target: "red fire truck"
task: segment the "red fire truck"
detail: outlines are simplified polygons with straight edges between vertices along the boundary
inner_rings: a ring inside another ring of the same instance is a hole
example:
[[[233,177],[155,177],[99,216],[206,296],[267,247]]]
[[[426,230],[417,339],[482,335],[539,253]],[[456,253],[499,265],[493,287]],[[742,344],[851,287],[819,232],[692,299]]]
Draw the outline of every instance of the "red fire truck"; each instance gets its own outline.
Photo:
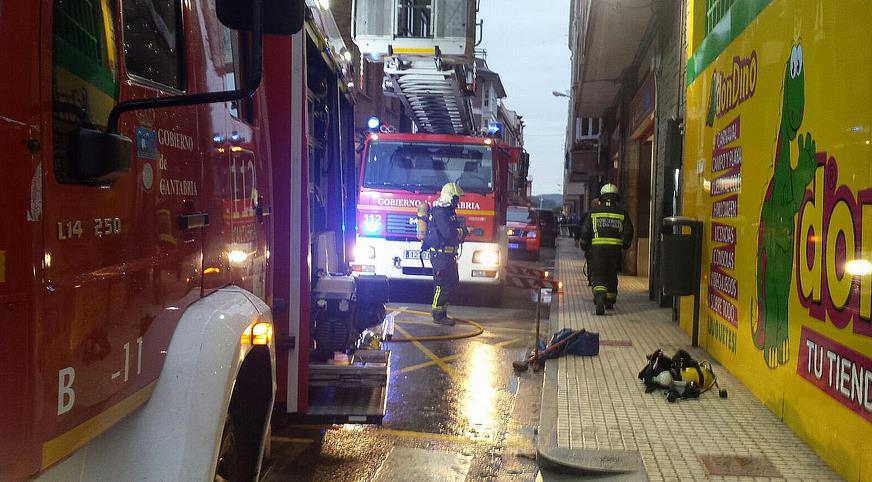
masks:
[[[314,320],[324,319],[333,340],[343,328],[348,346],[360,320],[348,320],[341,308],[358,297],[352,279],[330,273],[344,262],[354,227],[354,209],[342,192],[354,182],[354,166],[334,159],[353,158],[350,105],[336,61],[342,55],[320,38],[312,24],[302,32],[304,1],[240,0],[42,0],[0,3],[0,90],[0,144],[5,155],[0,202],[4,211],[0,242],[0,481],[45,477],[55,480],[172,480],[251,479],[257,475],[275,404],[279,412],[348,421],[378,421],[384,409],[388,362],[350,366],[383,400],[359,410],[320,410],[312,376],[332,392],[336,367],[312,356],[313,340],[322,329]]]
[[[520,149],[502,146],[492,138],[454,135],[373,133],[366,139],[362,153],[357,211],[357,240],[352,270],[360,278],[368,274],[386,275],[389,280],[427,280],[432,278],[432,269],[416,235],[417,207],[423,203],[431,203],[438,198],[442,186],[449,182],[457,182],[464,191],[457,209],[458,216],[471,231],[458,259],[460,283],[484,289],[492,304],[498,303],[505,280],[507,253],[506,211],[508,163],[519,156]]]

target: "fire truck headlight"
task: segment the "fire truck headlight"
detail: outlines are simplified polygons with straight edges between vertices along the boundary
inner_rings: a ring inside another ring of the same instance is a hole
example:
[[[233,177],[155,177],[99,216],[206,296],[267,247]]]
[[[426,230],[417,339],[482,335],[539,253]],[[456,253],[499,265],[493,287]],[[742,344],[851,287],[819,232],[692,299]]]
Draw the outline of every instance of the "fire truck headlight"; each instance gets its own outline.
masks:
[[[375,259],[376,254],[374,247],[365,245],[356,245],[354,251],[354,257],[355,261],[359,262],[368,259]]]
[[[374,235],[379,233],[382,225],[381,221],[382,221],[381,215],[375,214],[368,214],[364,216],[363,225],[364,231],[369,235]]]
[[[472,261],[474,264],[478,264],[490,266],[498,266],[500,263],[499,251],[487,250],[481,251],[474,251]]]
[[[533,230],[529,231],[528,231],[526,235],[529,238],[536,238],[538,235],[537,231]]]

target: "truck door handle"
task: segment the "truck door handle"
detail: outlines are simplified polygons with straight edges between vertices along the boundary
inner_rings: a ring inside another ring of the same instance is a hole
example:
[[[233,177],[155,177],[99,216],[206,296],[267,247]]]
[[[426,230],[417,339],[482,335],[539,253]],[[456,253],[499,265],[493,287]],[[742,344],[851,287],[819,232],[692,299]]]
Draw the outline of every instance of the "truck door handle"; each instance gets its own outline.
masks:
[[[198,229],[209,225],[209,217],[208,213],[195,213],[193,214],[181,215],[179,219],[180,221],[180,228],[183,230]]]

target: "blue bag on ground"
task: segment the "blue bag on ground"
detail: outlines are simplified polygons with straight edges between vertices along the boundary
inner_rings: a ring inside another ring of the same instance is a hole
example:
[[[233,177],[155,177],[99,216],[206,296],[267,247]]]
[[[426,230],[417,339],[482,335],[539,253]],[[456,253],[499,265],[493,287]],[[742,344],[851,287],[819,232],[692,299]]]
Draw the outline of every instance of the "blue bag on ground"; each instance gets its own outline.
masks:
[[[568,343],[564,350],[566,354],[569,354],[583,356],[596,356],[599,352],[599,333],[590,332],[585,330],[581,330],[584,331],[573,340]]]
[[[567,328],[565,328],[552,335],[544,352],[539,355],[543,359],[548,359],[557,358],[566,354],[585,356],[594,356],[598,355],[599,349],[599,334],[583,330],[576,332]],[[550,348],[568,339],[569,339],[565,344],[555,349]]]

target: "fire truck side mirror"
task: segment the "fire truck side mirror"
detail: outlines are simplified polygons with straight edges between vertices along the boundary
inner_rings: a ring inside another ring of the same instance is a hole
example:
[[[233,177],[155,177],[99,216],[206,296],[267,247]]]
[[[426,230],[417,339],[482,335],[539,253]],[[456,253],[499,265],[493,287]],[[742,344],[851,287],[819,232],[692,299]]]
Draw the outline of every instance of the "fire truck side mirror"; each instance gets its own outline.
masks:
[[[263,33],[267,34],[288,35],[294,34],[301,30],[305,17],[305,0],[263,0]],[[216,9],[219,20],[229,28],[244,31],[250,31],[254,30],[252,15],[252,0],[216,0]]]
[[[65,177],[74,182],[101,185],[107,185],[130,170],[133,145],[131,139],[116,133],[108,133],[98,130],[87,128],[79,128],[71,134],[70,157],[65,169]]]

